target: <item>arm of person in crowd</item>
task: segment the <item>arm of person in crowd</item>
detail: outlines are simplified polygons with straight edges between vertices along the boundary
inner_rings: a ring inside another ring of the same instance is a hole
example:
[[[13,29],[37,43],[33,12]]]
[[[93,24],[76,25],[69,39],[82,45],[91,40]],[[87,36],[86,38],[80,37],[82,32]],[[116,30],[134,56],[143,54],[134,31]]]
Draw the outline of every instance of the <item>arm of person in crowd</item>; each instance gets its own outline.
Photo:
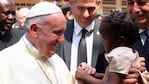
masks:
[[[140,66],[140,71],[145,71],[146,69],[145,58],[144,57],[140,57],[141,67]]]
[[[138,69],[134,68],[130,68],[128,76],[127,74],[126,76],[123,80],[123,84],[138,84],[139,78]],[[140,57],[141,67],[140,66],[140,71],[145,71],[146,69],[145,58],[144,57]]]

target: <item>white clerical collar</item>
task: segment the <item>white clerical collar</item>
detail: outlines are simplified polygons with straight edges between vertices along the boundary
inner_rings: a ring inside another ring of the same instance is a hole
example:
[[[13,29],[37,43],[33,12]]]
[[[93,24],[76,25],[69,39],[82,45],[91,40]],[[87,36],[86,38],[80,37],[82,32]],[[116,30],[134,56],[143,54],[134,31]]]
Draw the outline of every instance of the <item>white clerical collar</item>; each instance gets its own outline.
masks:
[[[81,30],[83,29],[77,22],[75,17],[74,19],[74,33],[75,35],[79,35]],[[95,21],[93,19],[92,23],[85,28],[88,32],[92,31],[94,29]]]
[[[26,35],[26,33],[23,37],[23,42],[24,40],[25,45],[27,48],[30,54],[31,52],[32,55],[33,56],[38,59],[44,58],[43,57],[43,56],[31,43],[27,40]]]

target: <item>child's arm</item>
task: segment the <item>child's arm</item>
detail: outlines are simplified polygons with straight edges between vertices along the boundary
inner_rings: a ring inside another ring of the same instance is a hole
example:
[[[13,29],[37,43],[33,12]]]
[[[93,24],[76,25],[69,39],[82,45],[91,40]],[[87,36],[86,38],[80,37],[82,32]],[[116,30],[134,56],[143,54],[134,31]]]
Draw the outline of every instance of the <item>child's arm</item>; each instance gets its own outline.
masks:
[[[99,79],[96,78],[89,74],[84,70],[80,68],[78,68],[76,72],[76,79],[81,80],[82,80],[84,84],[98,84],[99,82],[98,83]],[[103,82],[103,84],[104,84],[104,83]]]
[[[120,84],[121,80],[120,74],[110,72],[108,75],[107,79],[105,80],[98,79],[91,75],[87,74],[84,70],[80,69],[78,69],[76,73],[76,78],[79,80],[83,80],[83,83],[88,84]]]
[[[92,73],[93,71],[94,73],[94,68],[91,67],[85,63],[84,63],[82,64],[78,67],[78,68],[76,72],[76,79],[81,80],[84,82],[82,83],[89,84],[120,84],[120,74],[110,72],[112,73],[109,73],[108,70],[106,70],[106,75],[105,76],[107,77],[103,77],[106,79],[102,80],[99,79],[93,76],[97,75]]]

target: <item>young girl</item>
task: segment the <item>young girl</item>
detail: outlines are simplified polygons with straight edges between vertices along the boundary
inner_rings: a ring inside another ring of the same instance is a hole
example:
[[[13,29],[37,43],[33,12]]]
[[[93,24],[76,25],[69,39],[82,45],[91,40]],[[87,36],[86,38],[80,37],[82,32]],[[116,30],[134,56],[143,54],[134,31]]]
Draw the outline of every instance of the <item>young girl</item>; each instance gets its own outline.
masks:
[[[137,26],[136,19],[129,14],[125,13],[121,13],[117,11],[116,11],[112,13],[112,14],[108,16],[103,20],[99,29],[101,35],[103,39],[103,43],[105,48],[106,53],[105,56],[106,59],[109,63],[109,65],[104,76],[103,80],[98,79],[92,76],[93,75],[89,75],[84,71],[86,70],[78,69],[76,73],[76,78],[84,81],[85,84],[122,84],[122,78],[124,78],[128,73],[130,68],[138,68],[138,72],[139,71],[140,63],[139,56],[138,52],[132,49],[133,44],[135,41],[139,33],[139,29]]]

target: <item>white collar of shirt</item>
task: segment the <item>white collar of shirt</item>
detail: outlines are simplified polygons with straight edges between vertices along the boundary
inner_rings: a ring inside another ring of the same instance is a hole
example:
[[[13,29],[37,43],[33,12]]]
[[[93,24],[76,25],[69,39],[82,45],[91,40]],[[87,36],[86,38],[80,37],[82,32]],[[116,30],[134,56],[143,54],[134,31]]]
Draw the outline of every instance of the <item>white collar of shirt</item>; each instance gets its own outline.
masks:
[[[140,29],[139,28],[139,32],[142,44],[144,45],[145,42],[147,37],[146,36],[143,32],[146,30]],[[149,29],[148,32],[149,34]]]
[[[80,32],[83,28],[77,23],[76,19],[74,19],[74,35],[80,35]],[[89,32],[94,29],[95,21],[93,20],[91,24],[86,27],[85,29]]]
[[[140,29],[139,30],[139,34],[140,34],[144,31],[146,30]]]

